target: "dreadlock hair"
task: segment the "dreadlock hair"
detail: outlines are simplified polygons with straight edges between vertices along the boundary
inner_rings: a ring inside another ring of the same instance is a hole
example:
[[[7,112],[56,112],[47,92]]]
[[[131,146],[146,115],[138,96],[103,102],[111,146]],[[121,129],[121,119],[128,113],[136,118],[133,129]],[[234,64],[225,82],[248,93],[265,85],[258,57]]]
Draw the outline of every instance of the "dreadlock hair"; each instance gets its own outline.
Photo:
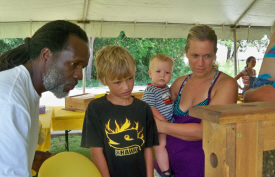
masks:
[[[13,49],[6,52],[0,56],[0,72],[29,62],[36,59],[40,54],[41,50],[46,47],[50,49],[52,53],[57,53],[61,51],[67,47],[67,43],[69,35],[73,35],[79,38],[88,43],[88,38],[84,30],[83,30],[77,25],[73,23],[67,21],[61,20],[56,20],[46,24],[36,31],[32,37],[27,37],[22,45],[18,46],[18,47]]]

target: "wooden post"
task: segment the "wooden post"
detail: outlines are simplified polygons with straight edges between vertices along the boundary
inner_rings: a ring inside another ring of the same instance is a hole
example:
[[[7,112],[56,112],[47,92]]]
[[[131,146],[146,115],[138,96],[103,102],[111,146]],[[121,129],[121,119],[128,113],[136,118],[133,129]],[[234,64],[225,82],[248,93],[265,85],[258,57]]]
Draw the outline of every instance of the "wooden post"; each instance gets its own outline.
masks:
[[[205,177],[211,177],[215,176],[220,177],[262,177],[263,165],[263,151],[275,150],[275,102],[256,102],[252,103],[235,104],[225,105],[212,105],[196,107],[190,110],[190,115],[199,118],[203,120],[203,147],[205,154]]]

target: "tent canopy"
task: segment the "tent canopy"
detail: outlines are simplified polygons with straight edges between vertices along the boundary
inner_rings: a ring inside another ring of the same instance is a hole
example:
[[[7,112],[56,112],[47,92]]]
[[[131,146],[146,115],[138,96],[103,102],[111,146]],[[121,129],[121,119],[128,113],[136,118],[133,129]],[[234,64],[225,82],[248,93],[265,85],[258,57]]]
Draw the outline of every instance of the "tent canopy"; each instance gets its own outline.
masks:
[[[265,34],[270,38],[272,25],[275,19],[275,0],[175,0],[9,0],[0,0],[0,38],[21,38],[31,36],[36,30],[49,21],[61,19],[71,21],[76,23],[84,29],[90,37],[117,37],[121,31],[124,31],[128,37],[165,38],[185,38],[191,26],[198,24],[207,24],[213,27],[217,34],[219,39],[233,39],[232,29],[237,28],[237,39],[250,39],[248,40],[261,39]]]

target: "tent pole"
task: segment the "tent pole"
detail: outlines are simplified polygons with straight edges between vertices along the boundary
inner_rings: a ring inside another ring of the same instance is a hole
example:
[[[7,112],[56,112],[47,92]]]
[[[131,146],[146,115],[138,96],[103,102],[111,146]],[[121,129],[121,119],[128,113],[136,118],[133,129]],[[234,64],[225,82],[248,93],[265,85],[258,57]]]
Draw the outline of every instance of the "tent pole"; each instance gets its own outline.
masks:
[[[82,81],[83,94],[85,94],[86,80],[86,67],[82,69],[83,77],[82,79],[83,83]]]
[[[236,32],[236,28],[234,28],[233,31],[234,45],[234,73],[236,77],[237,74],[237,47]]]

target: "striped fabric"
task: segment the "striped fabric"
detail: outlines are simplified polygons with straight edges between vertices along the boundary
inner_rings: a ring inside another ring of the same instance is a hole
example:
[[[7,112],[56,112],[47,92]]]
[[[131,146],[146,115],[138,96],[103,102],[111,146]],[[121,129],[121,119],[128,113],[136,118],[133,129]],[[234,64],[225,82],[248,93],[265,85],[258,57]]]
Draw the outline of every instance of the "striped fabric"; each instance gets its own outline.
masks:
[[[242,81],[244,85],[244,87],[249,87],[250,82],[249,84],[250,81],[249,80],[249,75],[247,71],[245,70],[247,69],[243,69],[241,72],[245,75],[243,76],[242,77]],[[256,72],[253,68],[252,71],[253,69],[253,73],[252,77],[256,77]]]
[[[169,88],[167,85],[164,87],[160,88],[149,84],[146,88],[143,94],[142,100],[149,104],[151,108],[155,108],[170,122],[174,122],[174,119],[172,115],[173,113],[173,102],[172,102],[170,93]]]

